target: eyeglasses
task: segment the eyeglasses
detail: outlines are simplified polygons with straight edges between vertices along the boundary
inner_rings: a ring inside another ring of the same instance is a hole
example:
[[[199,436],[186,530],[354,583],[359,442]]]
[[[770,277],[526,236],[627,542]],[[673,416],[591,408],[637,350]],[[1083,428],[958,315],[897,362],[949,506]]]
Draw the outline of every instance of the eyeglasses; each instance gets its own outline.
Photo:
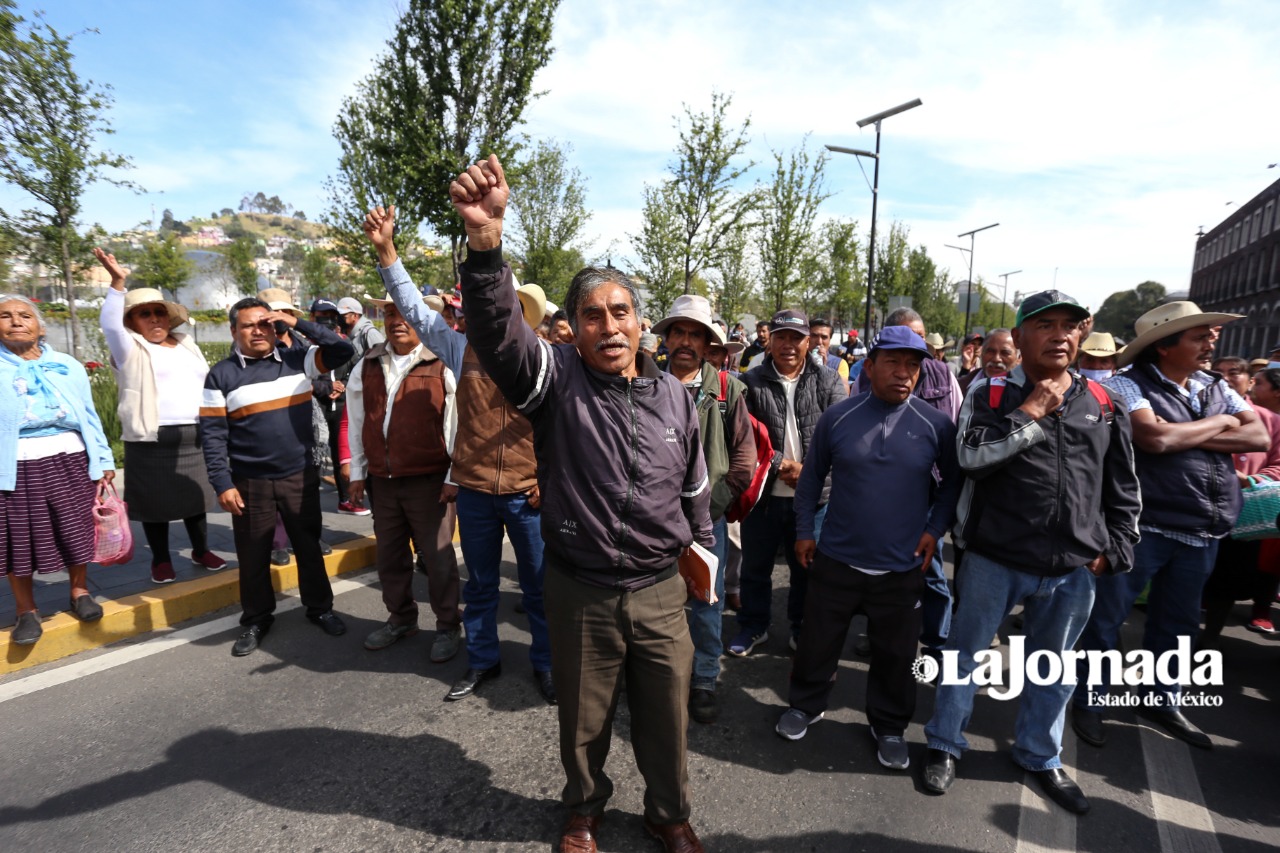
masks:
[[[168,311],[162,306],[155,307],[149,306],[144,306],[134,310],[130,315],[140,319],[168,319]]]

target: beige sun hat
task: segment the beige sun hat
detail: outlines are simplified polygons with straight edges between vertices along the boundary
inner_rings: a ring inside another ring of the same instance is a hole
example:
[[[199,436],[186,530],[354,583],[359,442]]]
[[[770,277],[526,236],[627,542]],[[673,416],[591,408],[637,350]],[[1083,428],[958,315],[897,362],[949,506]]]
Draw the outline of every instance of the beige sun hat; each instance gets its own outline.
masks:
[[[532,328],[537,328],[543,321],[546,315],[546,309],[547,303],[544,291],[539,285],[532,283],[517,286],[517,295],[521,304],[525,322]]]
[[[1124,347],[1117,348],[1113,337],[1110,333],[1102,332],[1092,332],[1080,345],[1079,350],[1084,353],[1098,358],[1117,357],[1124,351]]]
[[[124,303],[124,314],[126,318],[131,310],[142,305],[151,304],[160,304],[164,305],[168,314],[170,331],[188,321],[189,316],[187,308],[179,303],[166,300],[160,290],[152,288],[138,288],[126,291]]]
[[[292,304],[289,294],[281,288],[268,288],[258,292],[257,298],[267,303],[271,310],[288,312],[299,318],[304,318],[304,312]]]
[[[1157,307],[1140,316],[1135,323],[1136,336],[1117,356],[1117,366],[1122,367],[1133,362],[1143,349],[1164,338],[1186,330],[1202,326],[1217,326],[1233,320],[1243,319],[1244,315],[1216,312],[1203,312],[1195,303],[1188,301],[1174,301]]]
[[[928,346],[934,349],[940,349],[944,348],[944,341],[941,335],[937,331],[929,334],[925,337],[925,341]]]
[[[665,338],[667,329],[675,322],[682,320],[690,320],[706,328],[709,334],[708,342],[724,345],[726,341],[725,333],[714,321],[709,301],[704,297],[694,294],[686,294],[676,298],[667,317],[652,325],[650,331]]]

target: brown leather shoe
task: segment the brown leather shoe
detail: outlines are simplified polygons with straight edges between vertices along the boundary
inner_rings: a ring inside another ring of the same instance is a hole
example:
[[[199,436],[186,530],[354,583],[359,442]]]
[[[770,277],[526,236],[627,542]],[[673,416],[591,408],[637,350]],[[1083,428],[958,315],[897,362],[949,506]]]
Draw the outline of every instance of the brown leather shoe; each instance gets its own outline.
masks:
[[[654,824],[645,817],[644,824],[645,828],[648,833],[662,842],[666,853],[704,853],[704,849],[696,835],[687,821],[675,824]]]
[[[596,833],[601,819],[599,816],[587,816],[574,813],[570,815],[563,828],[559,849],[559,853],[597,853]]]

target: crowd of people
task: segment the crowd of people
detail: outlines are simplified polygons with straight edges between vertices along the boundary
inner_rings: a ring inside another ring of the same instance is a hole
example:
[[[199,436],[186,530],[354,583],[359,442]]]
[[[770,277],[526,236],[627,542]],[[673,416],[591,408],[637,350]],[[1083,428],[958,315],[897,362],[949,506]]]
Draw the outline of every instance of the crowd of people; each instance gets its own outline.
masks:
[[[832,345],[832,323],[784,308],[754,328],[727,327],[701,295],[680,296],[657,323],[646,319],[638,285],[613,267],[580,271],[558,309],[536,284],[519,285],[501,251],[509,189],[496,156],[462,171],[448,189],[468,236],[457,294],[422,293],[395,252],[395,208],[370,210],[364,224],[387,296],[368,300],[383,320],[379,332],[356,300],[316,300],[305,315],[279,290],[240,300],[229,310],[233,352],[212,367],[179,328],[187,311],[150,288],[126,289],[126,272],[109,253],[96,253],[113,280],[100,317],[119,383],[127,500],[150,548],[154,583],[175,580],[168,523],[183,521],[195,565],[217,572],[226,562],[207,548],[206,512],[218,505],[232,516],[243,615],[232,655],[253,654],[274,623],[270,565],[291,544],[306,617],[329,636],[345,634],[323,563],[319,463],[331,457],[342,513],[371,514],[386,621],[362,641],[376,652],[420,631],[413,571],[423,571],[436,629],[429,660],[447,662],[465,646],[468,666],[443,698],[461,701],[501,675],[496,609],[504,538],[514,550],[533,680],[557,710],[567,816],[558,849],[592,852],[613,784],[604,769],[624,683],[636,763],[645,782],[644,827],[671,852],[703,849],[690,823],[687,723],[716,721],[722,654],[745,660],[771,638],[774,564],[781,549],[790,576],[784,627],[793,662],[777,735],[795,741],[824,716],[854,616],[867,617],[854,651],[869,657],[864,707],[878,763],[899,772],[911,766],[906,731],[916,716],[920,660],[954,658],[959,678],[939,680],[926,730],[925,790],[943,795],[957,778],[980,682],[970,677],[1005,619],[1020,606],[1027,654],[1113,649],[1139,595],[1147,596],[1143,648],[1160,655],[1189,637],[1213,650],[1237,600],[1252,601],[1248,629],[1268,634],[1280,575],[1280,539],[1232,540],[1243,492],[1261,477],[1280,478],[1280,363],[1214,354],[1220,326],[1239,318],[1175,301],[1143,314],[1126,346],[1091,328],[1090,311],[1056,289],[1028,295],[1011,326],[947,343],[910,308],[891,312],[873,339]],[[70,611],[87,622],[103,614],[86,587],[95,497],[113,481],[114,463],[81,366],[45,343],[38,308],[23,297],[0,297],[0,549],[19,612],[11,642],[30,645],[41,637],[31,575],[70,569]],[[1108,683],[1082,677],[1026,685],[1020,696],[1011,757],[1062,808],[1083,815],[1090,802],[1059,760],[1066,721],[1085,744],[1105,746]],[[1206,750],[1214,744],[1180,709],[1181,683],[1163,671],[1138,712],[1173,736]],[[696,542],[718,567],[710,595],[698,596],[679,563]],[[954,581],[942,571],[946,536],[954,549]],[[456,526],[467,573],[463,584],[452,543]],[[724,642],[724,609],[735,610],[736,627]]]

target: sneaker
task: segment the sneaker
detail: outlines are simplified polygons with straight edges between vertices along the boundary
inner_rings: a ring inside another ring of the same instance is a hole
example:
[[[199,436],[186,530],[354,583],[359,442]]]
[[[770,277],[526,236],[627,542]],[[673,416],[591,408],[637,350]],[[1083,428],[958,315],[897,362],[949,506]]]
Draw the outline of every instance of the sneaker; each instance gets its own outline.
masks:
[[[775,728],[776,733],[783,738],[794,741],[803,738],[809,725],[822,719],[824,714],[820,712],[816,715],[812,716],[798,709],[789,708],[780,718]]]
[[[193,554],[192,561],[195,566],[204,568],[209,571],[217,571],[223,569],[227,565],[225,561],[211,551],[206,551],[204,554],[198,557]]]
[[[157,565],[153,565],[151,569],[151,579],[154,584],[164,584],[176,581],[176,574],[171,562],[165,562]]]
[[[871,643],[867,634],[860,634],[855,640],[853,648],[855,654],[862,657],[870,657],[871,653]]]
[[[332,548],[328,543],[321,539],[318,544],[322,556],[328,556],[332,554]]]
[[[1273,623],[1269,618],[1263,617],[1258,617],[1250,620],[1245,627],[1249,631],[1262,634],[1275,634],[1276,630]]]
[[[430,650],[430,660],[434,663],[443,663],[455,656],[461,647],[461,628],[456,628],[451,630],[438,632]]]
[[[715,691],[710,689],[696,687],[691,689],[688,706],[690,716],[698,723],[707,724],[713,723],[718,719],[719,709]]]
[[[291,559],[290,555],[287,549],[274,549],[271,555],[271,564],[278,566],[284,566],[288,565]]]
[[[28,611],[19,615],[11,634],[11,642],[15,645],[25,646],[34,644],[41,638],[43,631],[39,613],[35,611]]]
[[[877,743],[877,758],[883,766],[890,769],[901,770],[907,769],[909,765],[909,755],[907,743],[902,736],[886,735],[882,736],[877,734],[875,730],[871,728],[871,735]]]
[[[336,510],[341,514],[361,516],[367,516],[371,515],[371,511],[363,506],[354,503],[348,500],[339,503]]]
[[[726,648],[726,652],[732,656],[745,657],[749,655],[756,646],[768,640],[767,630],[753,635],[748,629],[739,632]]]
[[[403,638],[412,636],[417,634],[419,630],[416,625],[395,625],[388,622],[368,635],[364,641],[364,647],[369,650],[380,650],[388,647]]]
[[[790,637],[788,642],[789,648],[792,652],[798,651],[799,639],[798,635],[793,633]]]

